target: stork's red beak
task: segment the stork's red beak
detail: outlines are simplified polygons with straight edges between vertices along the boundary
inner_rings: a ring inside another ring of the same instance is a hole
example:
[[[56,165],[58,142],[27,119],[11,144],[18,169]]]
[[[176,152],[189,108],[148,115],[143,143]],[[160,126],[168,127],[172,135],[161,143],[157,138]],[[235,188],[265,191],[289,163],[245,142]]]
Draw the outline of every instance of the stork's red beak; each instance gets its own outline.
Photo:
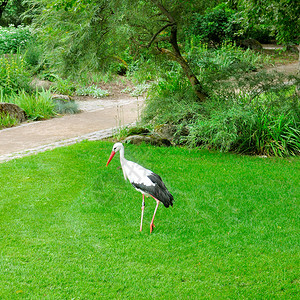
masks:
[[[115,151],[112,151],[110,156],[107,162],[106,166],[108,166],[108,165],[116,153]]]

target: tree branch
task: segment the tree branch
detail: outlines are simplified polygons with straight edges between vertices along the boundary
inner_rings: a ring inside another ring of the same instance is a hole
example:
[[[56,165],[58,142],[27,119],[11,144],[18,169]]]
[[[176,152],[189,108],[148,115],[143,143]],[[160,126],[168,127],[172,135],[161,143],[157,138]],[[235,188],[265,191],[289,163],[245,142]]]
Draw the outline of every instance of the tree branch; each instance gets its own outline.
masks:
[[[170,23],[175,23],[176,25],[176,22],[172,15],[169,12],[159,1],[155,0],[150,0],[152,3],[156,5],[165,16],[169,19]]]
[[[173,23],[169,23],[165,25],[156,32],[152,37],[150,41],[147,46],[149,48],[155,40],[158,35],[164,30],[168,27],[176,25]]]

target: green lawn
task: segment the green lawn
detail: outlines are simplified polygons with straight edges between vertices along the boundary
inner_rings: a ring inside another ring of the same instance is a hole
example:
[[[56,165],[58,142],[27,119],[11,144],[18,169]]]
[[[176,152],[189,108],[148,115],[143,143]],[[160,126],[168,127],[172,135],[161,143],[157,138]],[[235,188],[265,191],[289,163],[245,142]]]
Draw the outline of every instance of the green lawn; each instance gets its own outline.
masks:
[[[139,232],[142,196],[124,180],[117,155],[108,167],[104,167],[111,151],[112,142],[84,142],[71,146],[1,164],[0,165],[0,299],[177,299],[244,299],[298,299],[300,289],[299,260],[299,240],[300,158],[281,159],[240,156],[179,148],[161,148],[125,145],[125,156],[160,174],[176,200],[173,208],[158,207],[154,231],[150,236],[149,227],[156,201],[147,197],[143,233]]]

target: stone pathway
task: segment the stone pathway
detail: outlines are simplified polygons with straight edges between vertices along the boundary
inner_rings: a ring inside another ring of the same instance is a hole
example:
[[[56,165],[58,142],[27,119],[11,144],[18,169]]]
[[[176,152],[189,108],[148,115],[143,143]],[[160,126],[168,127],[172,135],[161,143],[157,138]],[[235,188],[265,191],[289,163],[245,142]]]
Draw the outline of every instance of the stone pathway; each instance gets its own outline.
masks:
[[[35,122],[25,123],[19,126],[2,130],[0,132],[0,162],[5,162],[17,158],[45,151],[59,147],[73,144],[85,140],[99,140],[110,136],[122,126],[133,123],[138,120],[143,103],[143,100],[139,100],[135,98],[126,98],[117,100],[99,100],[79,101],[79,108],[84,112],[74,115],[69,115],[48,120]]]

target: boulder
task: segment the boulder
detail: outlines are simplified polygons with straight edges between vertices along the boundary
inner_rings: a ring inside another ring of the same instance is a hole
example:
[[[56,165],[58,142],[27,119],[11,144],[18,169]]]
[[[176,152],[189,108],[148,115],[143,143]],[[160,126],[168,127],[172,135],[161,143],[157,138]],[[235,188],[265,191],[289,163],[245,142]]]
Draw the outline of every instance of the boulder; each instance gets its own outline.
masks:
[[[26,115],[24,111],[20,107],[15,104],[9,103],[0,103],[0,114],[8,114],[12,117],[16,118],[19,122],[24,122],[26,119]]]
[[[31,81],[30,86],[35,90],[37,89],[39,91],[45,90],[49,90],[53,84],[51,81],[45,80],[40,80],[36,78],[35,78]]]
[[[162,138],[172,141],[176,133],[177,129],[178,128],[174,125],[168,124],[164,124],[156,126],[154,130],[156,134],[160,136]]]
[[[74,102],[74,101],[71,96],[68,95],[54,94],[52,95],[52,99],[58,102],[66,103],[67,102]]]
[[[247,39],[239,41],[238,45],[245,49],[250,48],[252,50],[262,50],[263,48],[261,44],[257,40],[253,39]]]
[[[128,132],[128,136],[133,135],[146,135],[150,133],[149,129],[142,127],[132,127],[130,128],[129,128]]]

